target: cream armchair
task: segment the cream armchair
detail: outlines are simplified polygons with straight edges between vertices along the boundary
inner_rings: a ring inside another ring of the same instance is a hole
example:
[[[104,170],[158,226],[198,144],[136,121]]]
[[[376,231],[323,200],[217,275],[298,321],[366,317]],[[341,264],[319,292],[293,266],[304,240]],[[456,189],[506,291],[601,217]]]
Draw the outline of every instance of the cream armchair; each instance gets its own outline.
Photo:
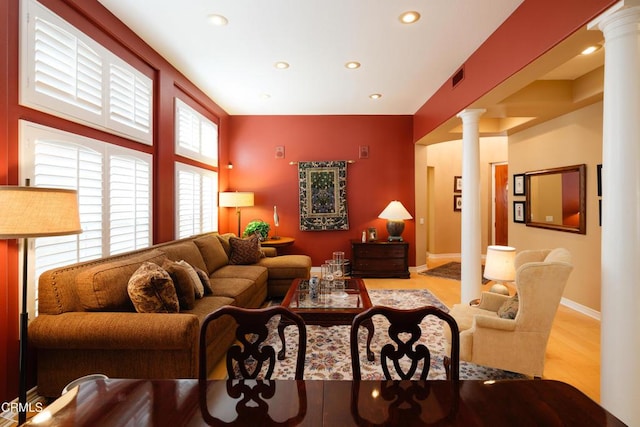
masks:
[[[450,313],[457,321],[460,332],[460,360],[542,378],[544,367],[546,348],[552,324],[569,275],[573,268],[570,254],[564,247],[551,250],[524,250],[515,257],[517,300],[512,297],[488,292],[483,292],[479,305],[475,306],[464,304],[454,305]],[[514,319],[499,317],[505,307],[505,301],[518,308]],[[447,338],[447,344],[450,340],[450,334]]]

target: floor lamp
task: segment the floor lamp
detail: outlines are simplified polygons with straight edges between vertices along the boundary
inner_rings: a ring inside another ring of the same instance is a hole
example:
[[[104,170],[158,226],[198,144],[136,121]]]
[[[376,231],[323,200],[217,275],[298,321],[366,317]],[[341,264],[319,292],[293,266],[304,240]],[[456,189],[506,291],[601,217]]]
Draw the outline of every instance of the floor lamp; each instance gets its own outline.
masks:
[[[236,207],[237,223],[238,230],[236,235],[241,238],[241,213],[240,208],[254,206],[254,192],[239,192],[223,192],[219,193],[219,206],[224,207]]]
[[[27,393],[27,360],[28,326],[27,294],[28,288],[28,238],[77,234],[82,232],[80,225],[77,194],[76,190],[70,190],[35,187],[29,187],[29,180],[25,186],[0,186],[0,239],[23,239],[22,300],[19,329],[20,348],[19,357],[19,417],[18,424],[22,424],[26,421],[27,409],[26,397]]]

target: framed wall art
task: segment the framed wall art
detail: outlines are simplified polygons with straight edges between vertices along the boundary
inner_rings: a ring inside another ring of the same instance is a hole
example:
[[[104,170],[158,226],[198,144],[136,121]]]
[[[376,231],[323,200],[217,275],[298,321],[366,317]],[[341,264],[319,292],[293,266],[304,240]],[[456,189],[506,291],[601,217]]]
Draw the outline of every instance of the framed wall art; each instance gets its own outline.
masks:
[[[454,205],[453,208],[454,211],[461,211],[462,207],[462,195],[454,195],[453,198]]]
[[[460,176],[454,176],[454,193],[460,193],[462,190],[462,177]]]
[[[513,204],[513,219],[515,223],[525,223],[525,202],[523,201],[514,201]]]
[[[514,174],[513,179],[513,195],[516,196],[524,196],[525,194],[525,175],[523,174]]]

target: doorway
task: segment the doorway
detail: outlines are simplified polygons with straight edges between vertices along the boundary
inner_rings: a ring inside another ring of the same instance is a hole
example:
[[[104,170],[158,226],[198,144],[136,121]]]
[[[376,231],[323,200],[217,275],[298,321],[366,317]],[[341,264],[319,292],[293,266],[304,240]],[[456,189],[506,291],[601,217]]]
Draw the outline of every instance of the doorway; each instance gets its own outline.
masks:
[[[492,198],[493,202],[492,211],[492,221],[493,225],[492,236],[493,245],[508,245],[508,163],[494,163],[492,166]]]

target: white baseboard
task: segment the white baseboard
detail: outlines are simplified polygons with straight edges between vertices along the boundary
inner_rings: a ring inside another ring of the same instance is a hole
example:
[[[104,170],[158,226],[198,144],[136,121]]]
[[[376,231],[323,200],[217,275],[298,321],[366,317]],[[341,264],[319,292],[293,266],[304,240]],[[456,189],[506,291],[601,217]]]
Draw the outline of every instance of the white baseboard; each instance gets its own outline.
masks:
[[[595,319],[601,322],[601,313],[593,309],[563,297],[560,302],[562,305],[574,310],[587,316]]]

